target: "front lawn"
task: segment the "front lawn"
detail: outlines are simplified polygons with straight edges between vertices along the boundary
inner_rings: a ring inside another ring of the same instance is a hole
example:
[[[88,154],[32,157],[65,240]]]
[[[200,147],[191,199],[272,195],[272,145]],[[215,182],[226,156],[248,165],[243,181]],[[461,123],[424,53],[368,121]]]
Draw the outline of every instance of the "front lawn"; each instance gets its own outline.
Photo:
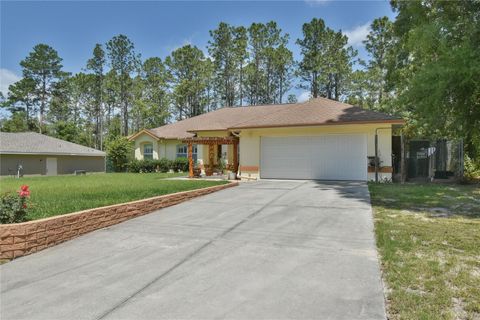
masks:
[[[441,185],[427,184],[422,185],[376,184],[371,183],[369,187],[371,194],[374,211],[376,239],[381,259],[384,281],[386,285],[387,311],[390,319],[480,319],[480,186]]]
[[[0,181],[0,192],[15,192],[23,184],[29,185],[31,192],[29,206],[28,219],[33,220],[103,206],[121,203],[166,194],[212,186],[225,183],[225,181],[181,180],[164,180],[168,177],[178,176],[180,174],[156,173],[143,174],[127,173],[109,173],[105,174],[94,174],[83,176],[30,177],[21,179],[5,178]]]

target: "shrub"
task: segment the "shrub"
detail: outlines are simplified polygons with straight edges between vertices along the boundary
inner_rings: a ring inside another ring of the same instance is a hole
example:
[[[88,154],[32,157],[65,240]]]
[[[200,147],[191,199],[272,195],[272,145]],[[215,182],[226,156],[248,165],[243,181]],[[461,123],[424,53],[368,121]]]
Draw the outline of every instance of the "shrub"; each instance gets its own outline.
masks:
[[[127,171],[129,172],[136,173],[140,172],[140,164],[138,160],[131,160],[127,165]]]
[[[127,169],[128,159],[132,152],[132,147],[130,143],[127,138],[123,137],[119,137],[114,139],[108,143],[106,148],[108,160],[111,161],[112,167],[115,172],[123,172]]]
[[[155,161],[151,160],[134,160],[130,162],[129,162],[127,166],[129,172],[138,173],[147,173],[156,172],[156,165]]]
[[[464,166],[464,177],[468,179],[476,179],[480,178],[480,163],[477,162],[477,163],[473,160],[467,155],[465,155]]]
[[[174,167],[173,162],[165,158],[158,160],[134,160],[129,162],[127,166],[129,172],[138,173],[167,172]]]
[[[157,165],[158,171],[163,172],[168,172],[172,167],[172,161],[165,158],[163,158],[157,161]]]
[[[144,161],[140,161],[140,172],[143,173],[152,173],[157,171],[157,164],[155,160],[142,160]]]
[[[127,168],[128,172],[137,173],[143,173],[160,172],[164,173],[169,171],[169,170],[185,172],[189,171],[189,163],[187,158],[178,158],[172,161],[165,158],[158,160],[133,160],[128,163]]]
[[[188,158],[178,158],[174,160],[173,163],[172,169],[177,172],[178,171],[187,172],[189,169],[189,163]]]
[[[16,193],[6,193],[0,196],[0,223],[4,224],[7,223],[16,223],[26,221],[27,209],[27,198],[29,197],[30,193],[28,186],[22,185],[20,190]]]

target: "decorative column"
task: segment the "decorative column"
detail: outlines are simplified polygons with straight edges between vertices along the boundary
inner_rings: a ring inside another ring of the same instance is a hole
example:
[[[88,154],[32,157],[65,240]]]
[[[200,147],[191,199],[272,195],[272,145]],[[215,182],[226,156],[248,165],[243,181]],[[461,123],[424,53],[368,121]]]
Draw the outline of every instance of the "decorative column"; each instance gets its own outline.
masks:
[[[238,141],[235,141],[233,144],[233,171],[236,173],[238,173]]]
[[[189,170],[189,177],[192,178],[194,177],[193,166],[194,166],[193,161],[193,146],[191,142],[189,142],[188,145],[188,152]]]
[[[213,143],[209,143],[208,145],[209,161],[208,168],[209,166],[208,174],[206,171],[206,175],[210,176],[213,174],[214,160],[214,145]]]

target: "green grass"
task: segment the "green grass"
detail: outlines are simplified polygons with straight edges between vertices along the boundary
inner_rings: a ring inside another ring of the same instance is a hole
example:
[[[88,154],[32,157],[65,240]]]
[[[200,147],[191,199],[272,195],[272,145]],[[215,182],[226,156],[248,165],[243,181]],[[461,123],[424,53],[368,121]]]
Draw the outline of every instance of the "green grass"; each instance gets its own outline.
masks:
[[[155,173],[145,174],[123,173],[110,173],[106,174],[95,174],[83,176],[27,177],[21,179],[5,178],[0,181],[0,192],[15,192],[23,184],[29,185],[31,192],[29,203],[28,219],[33,220],[103,206],[126,202],[160,195],[212,186],[225,183],[225,181],[181,180],[165,180],[164,178],[176,176],[180,174],[169,174]]]
[[[384,279],[387,289],[387,311],[390,319],[480,319],[480,187],[476,186],[446,185],[426,185],[369,184],[375,218],[375,231],[381,260]]]

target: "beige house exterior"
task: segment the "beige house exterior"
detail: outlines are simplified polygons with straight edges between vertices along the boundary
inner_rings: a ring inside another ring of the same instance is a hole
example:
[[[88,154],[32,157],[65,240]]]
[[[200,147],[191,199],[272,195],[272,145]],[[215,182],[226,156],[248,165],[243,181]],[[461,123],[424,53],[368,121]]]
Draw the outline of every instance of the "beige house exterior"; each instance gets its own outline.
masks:
[[[27,175],[53,175],[72,174],[76,171],[95,172],[105,172],[105,153],[101,151],[58,139],[40,134],[31,132],[19,133],[2,133],[0,135],[0,175],[5,176],[10,176],[19,174],[20,167],[20,174]]]
[[[369,166],[369,159],[377,154],[379,161],[378,174],[380,179],[392,177],[392,127],[404,123],[401,119],[324,98],[316,98],[303,103],[276,105],[223,108],[212,112],[154,129],[145,129],[129,138],[135,144],[135,159],[173,159],[184,156],[189,144],[192,144],[193,157],[203,174],[208,166],[217,166],[220,157],[237,171],[240,178],[247,179],[275,178],[280,179],[370,180],[375,178],[374,167]],[[224,145],[217,145],[214,138],[221,142],[220,138],[232,139],[233,143]],[[378,138],[377,150],[375,150],[375,137],[376,133]],[[238,149],[238,161],[234,155],[234,149]],[[194,144],[199,141],[203,144]]]

